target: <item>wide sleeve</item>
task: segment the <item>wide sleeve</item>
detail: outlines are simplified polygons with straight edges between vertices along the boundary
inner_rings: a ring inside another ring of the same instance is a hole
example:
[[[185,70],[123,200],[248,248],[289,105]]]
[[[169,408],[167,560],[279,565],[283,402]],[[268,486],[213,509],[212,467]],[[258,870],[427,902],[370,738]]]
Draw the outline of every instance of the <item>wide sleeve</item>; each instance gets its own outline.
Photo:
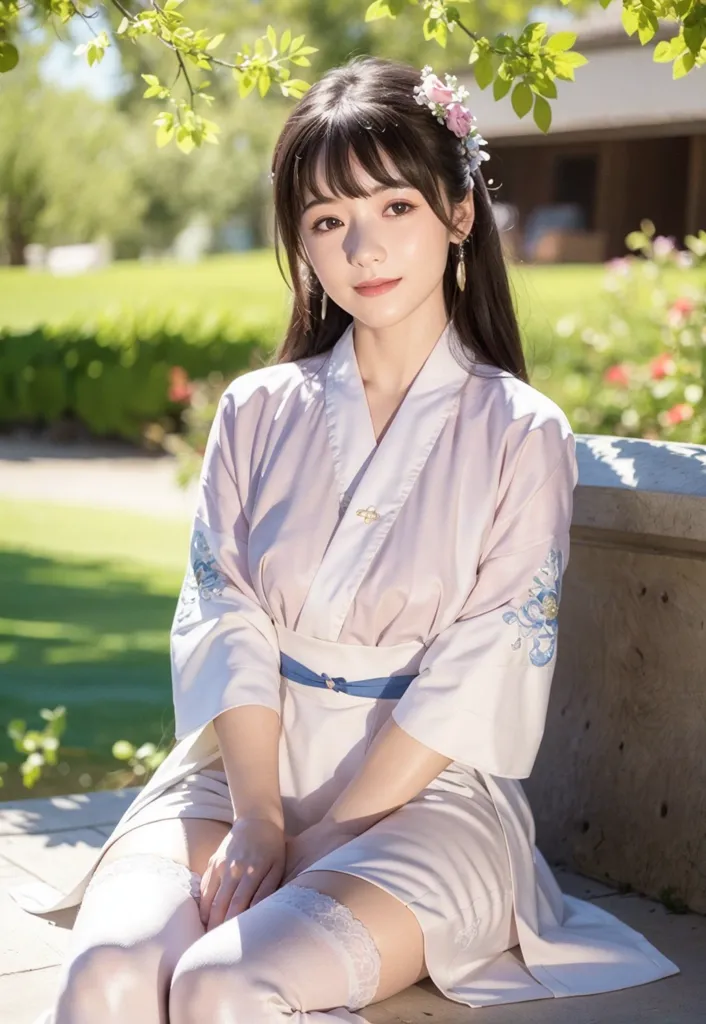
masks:
[[[391,713],[396,723],[415,739],[459,763],[492,775],[510,778],[529,777],[543,736],[550,689],[556,661],[562,577],[569,560],[569,538],[574,488],[578,479],[574,437],[567,424],[554,423],[552,428],[532,430],[524,442],[498,504],[479,559],[476,581],[459,616],[435,637],[423,655],[417,675]]]
[[[191,536],[189,560],[170,632],[172,687],[177,741],[206,725],[224,711],[242,705],[262,705],[280,712],[280,653],[274,624],[254,591],[248,567],[248,526],[233,454],[238,415],[235,393],[236,381],[223,394],[207,439]]]

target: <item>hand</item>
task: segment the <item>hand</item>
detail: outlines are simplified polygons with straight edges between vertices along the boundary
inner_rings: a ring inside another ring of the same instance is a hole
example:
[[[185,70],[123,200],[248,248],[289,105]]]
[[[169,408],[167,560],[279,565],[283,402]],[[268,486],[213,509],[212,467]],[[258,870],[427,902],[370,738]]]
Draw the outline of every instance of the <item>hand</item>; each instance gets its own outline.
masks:
[[[207,932],[273,893],[279,886],[285,866],[286,852],[284,830],[279,824],[264,818],[242,818],[236,820],[231,829],[210,859],[201,882],[200,916]]]
[[[286,884],[320,858],[358,836],[351,831],[345,832],[343,828],[322,820],[306,829],[297,835],[286,839],[286,862],[282,884]]]

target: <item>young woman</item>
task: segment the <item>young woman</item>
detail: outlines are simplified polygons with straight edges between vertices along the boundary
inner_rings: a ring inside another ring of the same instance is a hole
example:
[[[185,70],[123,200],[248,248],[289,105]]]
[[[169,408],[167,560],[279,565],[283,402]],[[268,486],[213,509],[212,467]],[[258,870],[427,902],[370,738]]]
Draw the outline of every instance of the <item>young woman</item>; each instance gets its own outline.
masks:
[[[206,450],[190,559],[171,634],[177,745],[125,813],[88,874],[60,902],[23,904],[36,912],[81,904],[51,1021],[55,1024],[155,1024],[362,1021],[355,1011],[428,976],[449,999],[472,1006],[615,990],[674,974],[679,969],[633,930],[594,905],[563,895],[534,842],[534,821],[519,780],[530,775],[542,736],[557,647],[558,612],[577,476],[574,435],[562,410],[529,385],[490,199],[479,168],[485,152],[456,81],[390,61],[362,58],[332,70],[308,91],[282,129],[272,167],[278,243],[283,242],[294,292],[291,322],[275,363],[239,376],[223,394]]]

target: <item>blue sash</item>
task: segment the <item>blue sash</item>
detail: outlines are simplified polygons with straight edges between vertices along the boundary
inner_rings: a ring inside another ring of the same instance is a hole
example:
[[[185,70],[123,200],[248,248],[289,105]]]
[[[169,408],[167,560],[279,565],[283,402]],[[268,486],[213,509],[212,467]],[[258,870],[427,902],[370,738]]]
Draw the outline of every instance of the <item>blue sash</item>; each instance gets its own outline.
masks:
[[[349,681],[342,677],[331,677],[324,673],[317,674],[301,663],[281,652],[280,673],[291,681],[319,688],[327,688],[348,694],[362,697],[396,699],[402,695],[416,675],[403,675],[380,677],[353,681]]]

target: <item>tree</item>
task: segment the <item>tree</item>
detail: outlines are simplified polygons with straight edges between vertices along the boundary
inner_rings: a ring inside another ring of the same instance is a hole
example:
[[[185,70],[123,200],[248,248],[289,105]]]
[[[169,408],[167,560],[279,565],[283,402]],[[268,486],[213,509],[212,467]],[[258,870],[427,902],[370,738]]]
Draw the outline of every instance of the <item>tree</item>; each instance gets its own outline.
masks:
[[[185,0],[149,0],[145,7],[129,0],[108,0],[112,12],[121,19],[114,30],[95,30],[93,40],[76,48],[91,65],[102,60],[109,45],[148,40],[172,53],[177,78],[168,86],[157,73],[142,73],[147,85],[144,96],[168,103],[155,120],[159,147],[174,141],[186,153],[205,142],[218,143],[219,125],[202,114],[215,100],[208,91],[210,80],[196,81],[196,72],[229,71],[235,79],[241,99],[255,89],[264,97],[274,83],[284,96],[298,98],[310,87],[308,82],[295,76],[297,67],[311,67],[310,55],[319,51],[287,27],[280,35],[270,23],[265,34],[225,58],[214,55],[225,39],[225,33],[190,27],[179,9]],[[461,34],[467,39],[468,60],[480,89],[492,86],[496,101],[509,96],[516,114],[521,117],[531,112],[541,131],[548,132],[551,124],[551,101],[557,97],[556,79],[573,80],[575,70],[587,62],[573,47],[577,37],[572,32],[559,32],[547,39],[546,23],[531,22],[514,35],[507,32],[485,35],[473,28],[474,0],[373,0],[365,10],[364,25],[383,19],[396,20],[403,12],[420,16],[423,39],[446,48],[452,36]],[[706,4],[701,0],[621,0],[623,24],[628,35],[637,35],[644,46],[653,39],[662,21],[674,23],[674,36],[655,45],[654,60],[673,63],[673,78],[679,78],[706,63]],[[18,30],[21,9],[40,19],[56,19],[65,24],[73,18],[96,19],[97,5],[81,0],[0,0],[0,72],[12,71],[19,63]],[[616,0],[560,0],[564,6],[608,5]],[[181,80],[187,95],[178,99],[173,90]],[[278,14],[285,5],[295,15],[298,5],[279,3]]]
[[[0,107],[0,239],[13,265],[23,264],[25,244],[30,241],[48,244],[67,241],[82,242],[104,233],[119,241],[141,218],[145,201],[132,186],[138,151],[132,144],[128,119],[118,114],[110,103],[99,103],[80,91],[58,92],[46,86],[39,78],[35,60],[25,62],[4,85]]]

